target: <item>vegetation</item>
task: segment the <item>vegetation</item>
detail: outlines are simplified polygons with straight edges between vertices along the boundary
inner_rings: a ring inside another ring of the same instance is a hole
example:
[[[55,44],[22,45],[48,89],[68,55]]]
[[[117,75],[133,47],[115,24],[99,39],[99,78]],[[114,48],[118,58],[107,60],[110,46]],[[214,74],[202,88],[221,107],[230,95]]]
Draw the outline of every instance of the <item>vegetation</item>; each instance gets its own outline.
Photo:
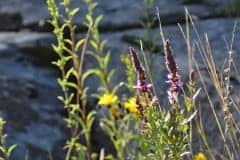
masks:
[[[165,36],[159,19],[160,38],[152,37],[152,28],[155,22],[151,18],[155,0],[143,0],[146,7],[146,18],[142,23],[146,35],[140,40],[140,52],[129,46],[129,53],[119,56],[125,68],[125,82],[118,82],[112,81],[118,69],[110,67],[112,53],[107,48],[108,41],[100,37],[99,26],[104,16],[94,14],[98,3],[93,0],[82,0],[88,9],[84,20],[87,30],[84,35],[77,35],[77,26],[73,20],[81,13],[79,8],[71,8],[72,0],[62,0],[59,6],[64,8],[64,13],[60,13],[56,0],[47,0],[48,9],[51,16],[50,22],[53,27],[53,33],[56,37],[57,43],[51,45],[58,57],[53,63],[58,69],[60,74],[57,81],[62,90],[62,94],[58,98],[63,104],[67,112],[66,123],[71,135],[64,146],[65,160],[110,160],[114,159],[123,160],[174,160],[187,159],[191,160],[224,159],[234,160],[238,159],[240,151],[239,131],[239,123],[235,117],[239,117],[240,107],[237,97],[231,90],[230,78],[232,73],[238,75],[233,58],[233,47],[236,25],[234,27],[229,49],[229,57],[219,71],[215,65],[209,41],[206,34],[203,43],[190,15],[186,10],[186,29],[179,26],[186,43],[189,70],[183,72],[188,72],[189,77],[186,81],[182,81],[178,66],[170,42]],[[167,75],[160,75],[167,79],[168,90],[166,92],[167,98],[160,100],[168,102],[166,106],[162,106],[156,92],[161,90],[154,85],[154,79],[151,75],[151,65],[153,57],[145,54],[144,49],[153,54],[156,48],[157,39],[162,39],[162,47]],[[217,150],[210,144],[209,135],[205,133],[205,124],[202,120],[201,109],[202,105],[198,98],[200,93],[206,97],[213,115],[217,128],[216,133],[220,135],[221,151]],[[92,131],[94,122],[100,122],[98,124],[111,142],[114,149],[114,153],[107,153],[104,147],[96,151],[92,142]],[[3,131],[5,121],[0,117],[0,159],[9,160],[16,145],[6,146],[6,137]],[[206,83],[210,81],[222,110],[217,112],[212,97],[208,92]],[[207,79],[203,74],[194,55],[194,46],[201,53],[201,57],[206,68]],[[87,83],[96,77],[99,81],[98,89],[89,95]],[[198,39],[192,43],[189,28],[192,27]],[[86,66],[86,58],[90,59],[95,62],[95,66],[91,67]],[[88,102],[94,99],[98,102],[94,106],[90,106]],[[238,4],[234,4],[230,10],[236,12]],[[124,88],[125,94],[119,91]],[[189,1],[185,3],[201,1]]]
[[[65,16],[61,16],[54,0],[48,0],[48,5],[52,18],[51,23],[54,28],[54,33],[58,41],[53,47],[59,58],[54,64],[58,67],[62,75],[58,80],[64,94],[59,98],[63,103],[68,112],[68,116],[65,121],[71,132],[71,138],[66,144],[67,152],[65,160],[84,159],[88,160],[97,159],[117,159],[121,160],[128,159],[170,159],[174,160],[185,159],[194,159],[198,160],[213,159],[217,159],[218,156],[234,160],[238,154],[240,149],[237,137],[239,133],[235,125],[230,107],[234,104],[229,89],[230,85],[229,80],[232,63],[232,48],[230,48],[228,65],[225,66],[224,75],[218,75],[211,52],[210,45],[207,36],[205,38],[207,46],[203,46],[199,38],[197,43],[204,62],[208,69],[209,76],[222,104],[225,122],[224,127],[221,123],[213,105],[212,100],[208,94],[205,82],[200,71],[198,64],[193,55],[193,50],[189,32],[190,23],[195,29],[195,27],[190,15],[186,11],[186,30],[180,27],[186,41],[189,60],[189,82],[182,82],[174,56],[169,41],[165,39],[162,29],[160,24],[161,36],[164,48],[165,63],[168,74],[167,76],[169,88],[167,92],[168,95],[169,107],[161,106],[158,99],[151,75],[149,67],[149,57],[144,54],[144,65],[140,59],[140,55],[130,46],[129,55],[122,55],[121,60],[126,66],[126,82],[113,84],[112,79],[117,70],[109,68],[109,64],[111,57],[111,52],[105,49],[107,41],[101,39],[98,27],[102,19],[102,15],[95,15],[94,11],[98,4],[92,0],[84,0],[89,12],[85,15],[85,23],[88,29],[86,35],[79,39],[76,38],[76,26],[73,21],[74,17],[79,13],[79,8],[71,9],[71,0],[63,0],[62,5],[65,9]],[[220,133],[224,145],[222,154],[216,153],[214,149],[208,144],[208,135],[205,134],[203,125],[201,119],[196,119],[200,114],[196,106],[196,99],[201,90],[197,88],[197,82],[195,78],[197,72],[202,86],[208,99]],[[98,151],[92,152],[91,135],[92,126],[96,113],[101,115],[100,125],[111,141],[116,153],[106,153],[104,148]],[[149,16],[154,4],[154,0],[149,1],[144,1],[147,7],[147,18],[143,25],[146,30],[145,38],[149,41],[152,41],[151,30],[153,23]],[[98,92],[88,96],[86,82],[91,80],[92,76],[96,76],[100,82]],[[97,62],[95,67],[83,69],[85,56],[88,56]],[[198,133],[201,143],[199,150],[193,149],[194,144],[200,146],[193,142],[193,136],[197,136]],[[94,108],[88,106],[87,102],[91,96],[97,98],[98,102]],[[126,87],[129,92],[125,95],[120,95],[118,91],[122,87]],[[70,33],[70,38],[64,37],[64,30]],[[80,143],[80,139],[84,139],[84,143]],[[195,33],[199,36],[196,28]],[[153,52],[152,48],[148,51]],[[182,98],[178,97],[180,93]]]
[[[15,145],[7,146],[6,142],[6,138],[7,136],[8,135],[4,134],[4,126],[6,122],[0,117],[0,160],[10,160],[11,156],[12,153],[17,146]]]

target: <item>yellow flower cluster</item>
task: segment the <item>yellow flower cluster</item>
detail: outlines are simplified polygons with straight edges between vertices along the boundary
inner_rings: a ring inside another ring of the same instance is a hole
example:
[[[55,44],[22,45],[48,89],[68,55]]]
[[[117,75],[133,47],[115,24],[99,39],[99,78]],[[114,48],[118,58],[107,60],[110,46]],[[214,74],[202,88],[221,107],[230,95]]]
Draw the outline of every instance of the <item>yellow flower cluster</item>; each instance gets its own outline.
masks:
[[[119,98],[115,95],[109,93],[105,93],[104,95],[100,97],[99,101],[99,105],[113,105],[117,103],[118,99]]]
[[[116,106],[116,105],[118,101],[118,97],[115,95],[110,93],[106,93],[102,95],[99,99],[99,100],[98,104],[101,105],[110,107],[109,109],[112,114],[114,117],[118,117],[120,114],[120,113],[117,107]],[[124,103],[124,108],[126,109],[135,116],[137,117],[139,114],[139,110],[137,108],[136,102],[136,98],[134,97],[130,98]]]
[[[198,153],[194,156],[194,160],[207,160],[206,155],[205,157],[204,153],[200,152]]]
[[[98,104],[101,105],[107,106],[111,108],[109,109],[113,116],[115,117],[119,117],[120,113],[118,109],[115,105],[115,103],[116,105],[118,101],[118,97],[116,95],[108,93],[106,93],[102,95],[99,100]]]
[[[136,99],[137,98],[133,97],[129,99],[124,103],[125,110],[126,108],[129,112],[135,114],[133,115],[138,115],[139,113],[139,109],[138,111],[136,103]]]

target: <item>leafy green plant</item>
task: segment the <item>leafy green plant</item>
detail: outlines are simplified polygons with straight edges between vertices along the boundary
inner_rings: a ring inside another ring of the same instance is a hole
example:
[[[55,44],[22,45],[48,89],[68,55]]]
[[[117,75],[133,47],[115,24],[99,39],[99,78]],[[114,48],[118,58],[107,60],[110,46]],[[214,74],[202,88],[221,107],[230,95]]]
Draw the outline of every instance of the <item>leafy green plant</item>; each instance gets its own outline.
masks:
[[[166,112],[159,114],[153,107],[149,107],[146,111],[147,118],[148,120],[148,124],[146,128],[143,133],[143,138],[144,138],[142,146],[144,151],[149,159],[174,159],[172,160],[182,159],[182,156],[187,153],[188,143],[188,128],[189,130],[188,121],[184,120],[182,114],[180,111],[174,110]]]
[[[7,135],[5,134],[4,133],[4,126],[6,122],[0,117],[0,160],[10,160],[11,155],[14,150],[17,146],[18,145],[14,145],[8,146],[6,144],[6,139]]]
[[[141,136],[140,145],[142,149],[143,153],[147,159],[182,159],[184,155],[192,153],[189,151],[189,126],[192,119],[195,115],[193,114],[188,117],[185,110],[181,109],[177,96],[180,89],[182,85],[180,78],[177,72],[177,67],[168,41],[166,41],[164,50],[165,50],[165,61],[167,68],[169,72],[168,77],[169,78],[168,82],[170,85],[168,92],[169,103],[172,105],[169,111],[167,111],[160,106],[156,101],[157,100],[152,90],[152,84],[147,84],[147,78],[145,75],[145,71],[141,63],[138,58],[137,53],[132,49],[130,49],[130,53],[133,65],[135,69],[135,73],[137,74],[137,83],[134,87],[136,90],[137,100],[136,104],[141,116],[142,121],[140,126],[141,131],[140,136]]]
[[[101,14],[95,18],[93,16],[88,18],[92,21],[95,22],[91,31],[91,36],[90,41],[91,49],[88,50],[88,55],[92,56],[96,60],[97,64],[97,68],[90,69],[85,73],[88,75],[96,75],[100,80],[100,84],[99,89],[100,93],[95,94],[99,99],[99,106],[105,106],[108,108],[109,114],[104,116],[101,121],[101,126],[110,138],[113,144],[117,154],[116,157],[123,160],[127,157],[130,157],[129,152],[126,152],[126,148],[128,148],[130,142],[134,137],[133,133],[135,124],[132,119],[130,115],[123,113],[126,111],[119,107],[120,103],[117,93],[118,89],[121,87],[121,83],[111,85],[112,81],[115,71],[114,69],[109,70],[109,63],[111,59],[111,51],[105,51],[105,47],[107,42],[106,40],[101,40],[99,33],[98,26],[102,19]],[[109,155],[105,157],[110,159],[114,156]]]
[[[58,82],[62,89],[64,96],[57,97],[63,102],[64,106],[68,112],[68,116],[66,119],[67,126],[70,128],[71,134],[71,138],[66,144],[65,148],[67,149],[66,160],[79,159],[85,159],[90,160],[96,156],[92,151],[90,134],[94,118],[95,111],[88,111],[87,104],[87,88],[84,87],[84,82],[88,76],[83,70],[83,64],[85,56],[87,46],[91,30],[93,26],[93,22],[89,18],[92,14],[92,9],[96,5],[91,1],[85,1],[89,7],[89,11],[86,15],[86,24],[88,28],[88,31],[85,37],[77,40],[75,35],[76,31],[76,26],[73,21],[74,17],[78,14],[79,10],[78,8],[71,9],[70,7],[72,0],[63,0],[61,4],[65,10],[66,17],[62,16],[59,12],[56,4],[54,0],[47,0],[48,8],[52,18],[50,22],[54,28],[53,32],[56,36],[57,40],[57,44],[52,46],[54,50],[60,58],[52,63],[58,67],[61,73],[61,77],[58,78]],[[64,30],[68,30],[70,34],[70,38],[64,38]],[[86,144],[81,144],[80,140],[83,135]],[[68,64],[72,64],[72,66],[68,67],[67,68]]]
[[[121,62],[124,64],[125,68],[125,74],[127,78],[127,82],[125,84],[129,91],[133,94],[134,92],[133,87],[136,79],[135,74],[134,68],[132,66],[131,61],[129,55],[122,54],[120,58],[121,58]]]

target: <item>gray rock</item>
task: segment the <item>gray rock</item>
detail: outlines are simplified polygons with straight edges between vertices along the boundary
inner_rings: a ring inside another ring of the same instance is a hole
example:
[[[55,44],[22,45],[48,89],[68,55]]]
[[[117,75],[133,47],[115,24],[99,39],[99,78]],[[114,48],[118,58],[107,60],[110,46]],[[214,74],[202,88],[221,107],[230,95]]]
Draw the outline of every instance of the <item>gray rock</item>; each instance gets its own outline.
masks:
[[[55,44],[56,40],[53,34],[47,33],[35,33],[29,32],[25,31],[27,32],[1,32],[0,35],[0,43],[3,45],[8,45],[14,47],[18,49],[23,53],[23,57],[27,59],[33,63],[38,65],[49,66],[51,65],[51,62],[57,58],[52,49],[51,44]]]
[[[57,159],[62,159],[56,152],[55,148],[58,143],[64,143],[64,139],[66,139],[67,135],[65,131],[65,124],[63,120],[62,110],[62,106],[55,97],[59,94],[57,89],[52,87],[38,84],[33,84],[38,87],[39,95],[35,99],[29,98],[28,90],[26,93],[26,88],[28,85],[26,80],[22,79],[20,80],[13,77],[6,76],[2,77],[2,75],[0,79],[1,83],[0,87],[1,89],[1,93],[0,97],[1,101],[0,104],[4,119],[7,121],[6,130],[8,135],[7,139],[8,144],[17,144],[18,146],[13,154],[13,159],[19,159],[20,157],[24,157],[29,153],[29,159],[33,159],[43,157],[40,159],[48,159],[51,153],[55,158],[58,157]]]
[[[19,30],[22,26],[21,27],[22,23],[22,18],[20,14],[16,13],[12,13],[2,12],[0,10],[0,20],[1,18],[0,30]]]
[[[7,22],[1,24],[0,29],[8,30],[13,29],[17,29],[21,26],[24,28],[28,28],[36,30],[50,30],[49,25],[46,20],[50,18],[47,8],[45,0],[34,1],[28,0],[22,0],[21,2],[16,0],[10,0],[6,1],[0,1],[0,10],[3,16],[8,14]],[[96,11],[96,15],[102,14],[104,15],[104,19],[100,26],[101,30],[110,30],[125,29],[137,27],[140,27],[140,19],[145,16],[145,10],[143,13],[144,8],[142,3],[137,0],[127,0],[117,1],[101,0],[98,7]],[[184,7],[186,7],[179,2],[181,1],[156,0],[156,5],[159,9],[160,13],[163,18],[163,23],[170,24],[181,22],[184,18]],[[202,4],[197,4],[189,6],[189,10],[195,15],[200,18],[207,17],[211,15],[213,10],[206,5]],[[79,1],[73,0],[73,7],[80,7],[80,14],[75,20],[79,25],[81,30],[84,19],[84,15],[86,12],[86,6]],[[63,8],[59,6],[61,13],[63,10]],[[59,4],[59,0],[55,1]],[[153,15],[155,12],[153,10]]]

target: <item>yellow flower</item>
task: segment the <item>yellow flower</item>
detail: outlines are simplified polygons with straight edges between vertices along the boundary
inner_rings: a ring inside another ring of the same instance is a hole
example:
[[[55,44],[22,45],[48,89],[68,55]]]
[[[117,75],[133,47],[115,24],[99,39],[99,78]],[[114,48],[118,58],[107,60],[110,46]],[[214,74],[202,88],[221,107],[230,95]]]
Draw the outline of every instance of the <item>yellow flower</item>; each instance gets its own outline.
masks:
[[[139,114],[139,110],[137,108],[136,102],[136,98],[133,97],[129,99],[124,103],[125,110],[126,108],[130,113],[137,114],[135,115]]]
[[[205,157],[204,153],[200,152],[198,153],[194,156],[194,160],[207,160],[206,155]]]
[[[109,105],[116,104],[118,100],[118,97],[115,95],[109,93],[105,93],[104,95],[100,97],[98,104],[101,105]]]

